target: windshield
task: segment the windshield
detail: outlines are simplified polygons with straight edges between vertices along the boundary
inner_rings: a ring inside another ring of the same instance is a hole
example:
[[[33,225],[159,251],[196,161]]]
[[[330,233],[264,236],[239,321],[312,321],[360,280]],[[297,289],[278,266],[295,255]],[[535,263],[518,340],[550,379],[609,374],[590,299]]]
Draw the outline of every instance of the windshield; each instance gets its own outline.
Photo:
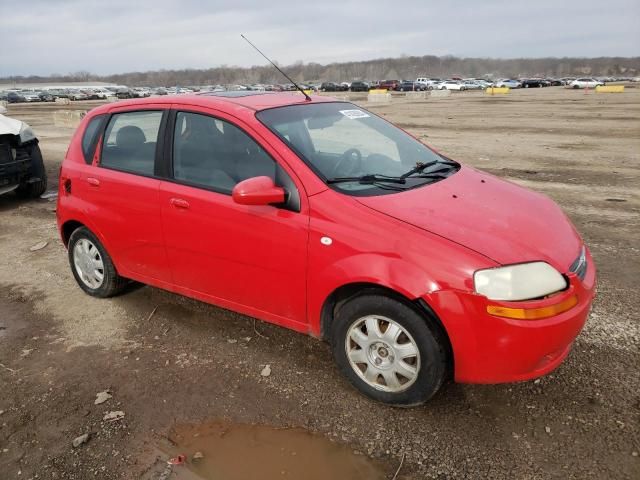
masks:
[[[459,169],[459,165],[442,157],[400,129],[371,113],[349,103],[332,102],[303,105],[294,105],[264,110],[257,114],[258,119],[286,143],[331,187],[352,195],[378,195],[413,188],[441,180]]]

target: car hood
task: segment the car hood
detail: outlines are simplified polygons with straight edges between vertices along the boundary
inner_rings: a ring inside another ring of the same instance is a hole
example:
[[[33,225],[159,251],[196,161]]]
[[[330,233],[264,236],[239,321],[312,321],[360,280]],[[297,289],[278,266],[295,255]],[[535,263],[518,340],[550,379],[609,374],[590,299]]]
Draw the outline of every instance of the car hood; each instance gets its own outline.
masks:
[[[13,135],[19,135],[23,122],[18,120],[13,119],[0,114],[0,135],[4,135],[8,134]]]
[[[582,242],[578,233],[561,209],[548,197],[485,173],[463,166],[457,173],[437,183],[395,194],[367,197],[356,197],[359,202],[372,209],[453,241],[482,254],[500,264],[509,264],[536,261],[546,261],[564,274],[579,254]]]

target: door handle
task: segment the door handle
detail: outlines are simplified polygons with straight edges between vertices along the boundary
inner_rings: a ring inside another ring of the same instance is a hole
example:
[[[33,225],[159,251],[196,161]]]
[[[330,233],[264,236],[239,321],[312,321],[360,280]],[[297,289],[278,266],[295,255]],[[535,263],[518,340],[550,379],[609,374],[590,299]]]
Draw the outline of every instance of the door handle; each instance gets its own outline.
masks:
[[[100,185],[100,183],[99,179],[92,177],[88,177],[87,180],[88,184],[96,187]]]
[[[170,201],[171,205],[172,205],[177,208],[184,209],[188,209],[190,205],[189,204],[186,200],[178,198],[171,198]]]

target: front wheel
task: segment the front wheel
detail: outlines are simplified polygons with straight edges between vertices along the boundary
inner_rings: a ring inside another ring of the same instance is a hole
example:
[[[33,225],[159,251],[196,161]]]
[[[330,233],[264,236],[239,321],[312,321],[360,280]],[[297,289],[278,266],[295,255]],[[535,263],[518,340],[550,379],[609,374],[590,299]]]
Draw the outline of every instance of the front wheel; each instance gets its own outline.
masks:
[[[447,373],[447,344],[446,339],[434,320],[420,314],[412,307],[398,300],[380,295],[367,294],[352,299],[341,307],[332,326],[331,339],[334,358],[341,371],[360,392],[373,399],[391,405],[408,407],[421,404],[429,400],[438,390],[444,381]]]

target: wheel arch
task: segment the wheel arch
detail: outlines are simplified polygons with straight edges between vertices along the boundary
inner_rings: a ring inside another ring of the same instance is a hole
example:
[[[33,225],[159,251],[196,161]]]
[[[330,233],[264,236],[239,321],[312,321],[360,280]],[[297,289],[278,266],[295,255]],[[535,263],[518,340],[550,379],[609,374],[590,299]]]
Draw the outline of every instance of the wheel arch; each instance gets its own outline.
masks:
[[[75,219],[71,219],[64,222],[61,227],[61,235],[64,246],[68,248],[68,244],[71,234],[78,228],[83,227],[87,228],[91,230],[88,226],[81,222]]]
[[[454,373],[454,360],[452,344],[446,328],[430,305],[423,298],[410,298],[391,288],[378,284],[367,282],[354,282],[342,285],[331,292],[323,303],[320,315],[320,336],[324,341],[329,338],[331,326],[340,307],[353,298],[367,294],[375,294],[392,298],[404,304],[412,309],[434,328],[445,346],[447,355],[447,363],[449,367],[449,376]]]

